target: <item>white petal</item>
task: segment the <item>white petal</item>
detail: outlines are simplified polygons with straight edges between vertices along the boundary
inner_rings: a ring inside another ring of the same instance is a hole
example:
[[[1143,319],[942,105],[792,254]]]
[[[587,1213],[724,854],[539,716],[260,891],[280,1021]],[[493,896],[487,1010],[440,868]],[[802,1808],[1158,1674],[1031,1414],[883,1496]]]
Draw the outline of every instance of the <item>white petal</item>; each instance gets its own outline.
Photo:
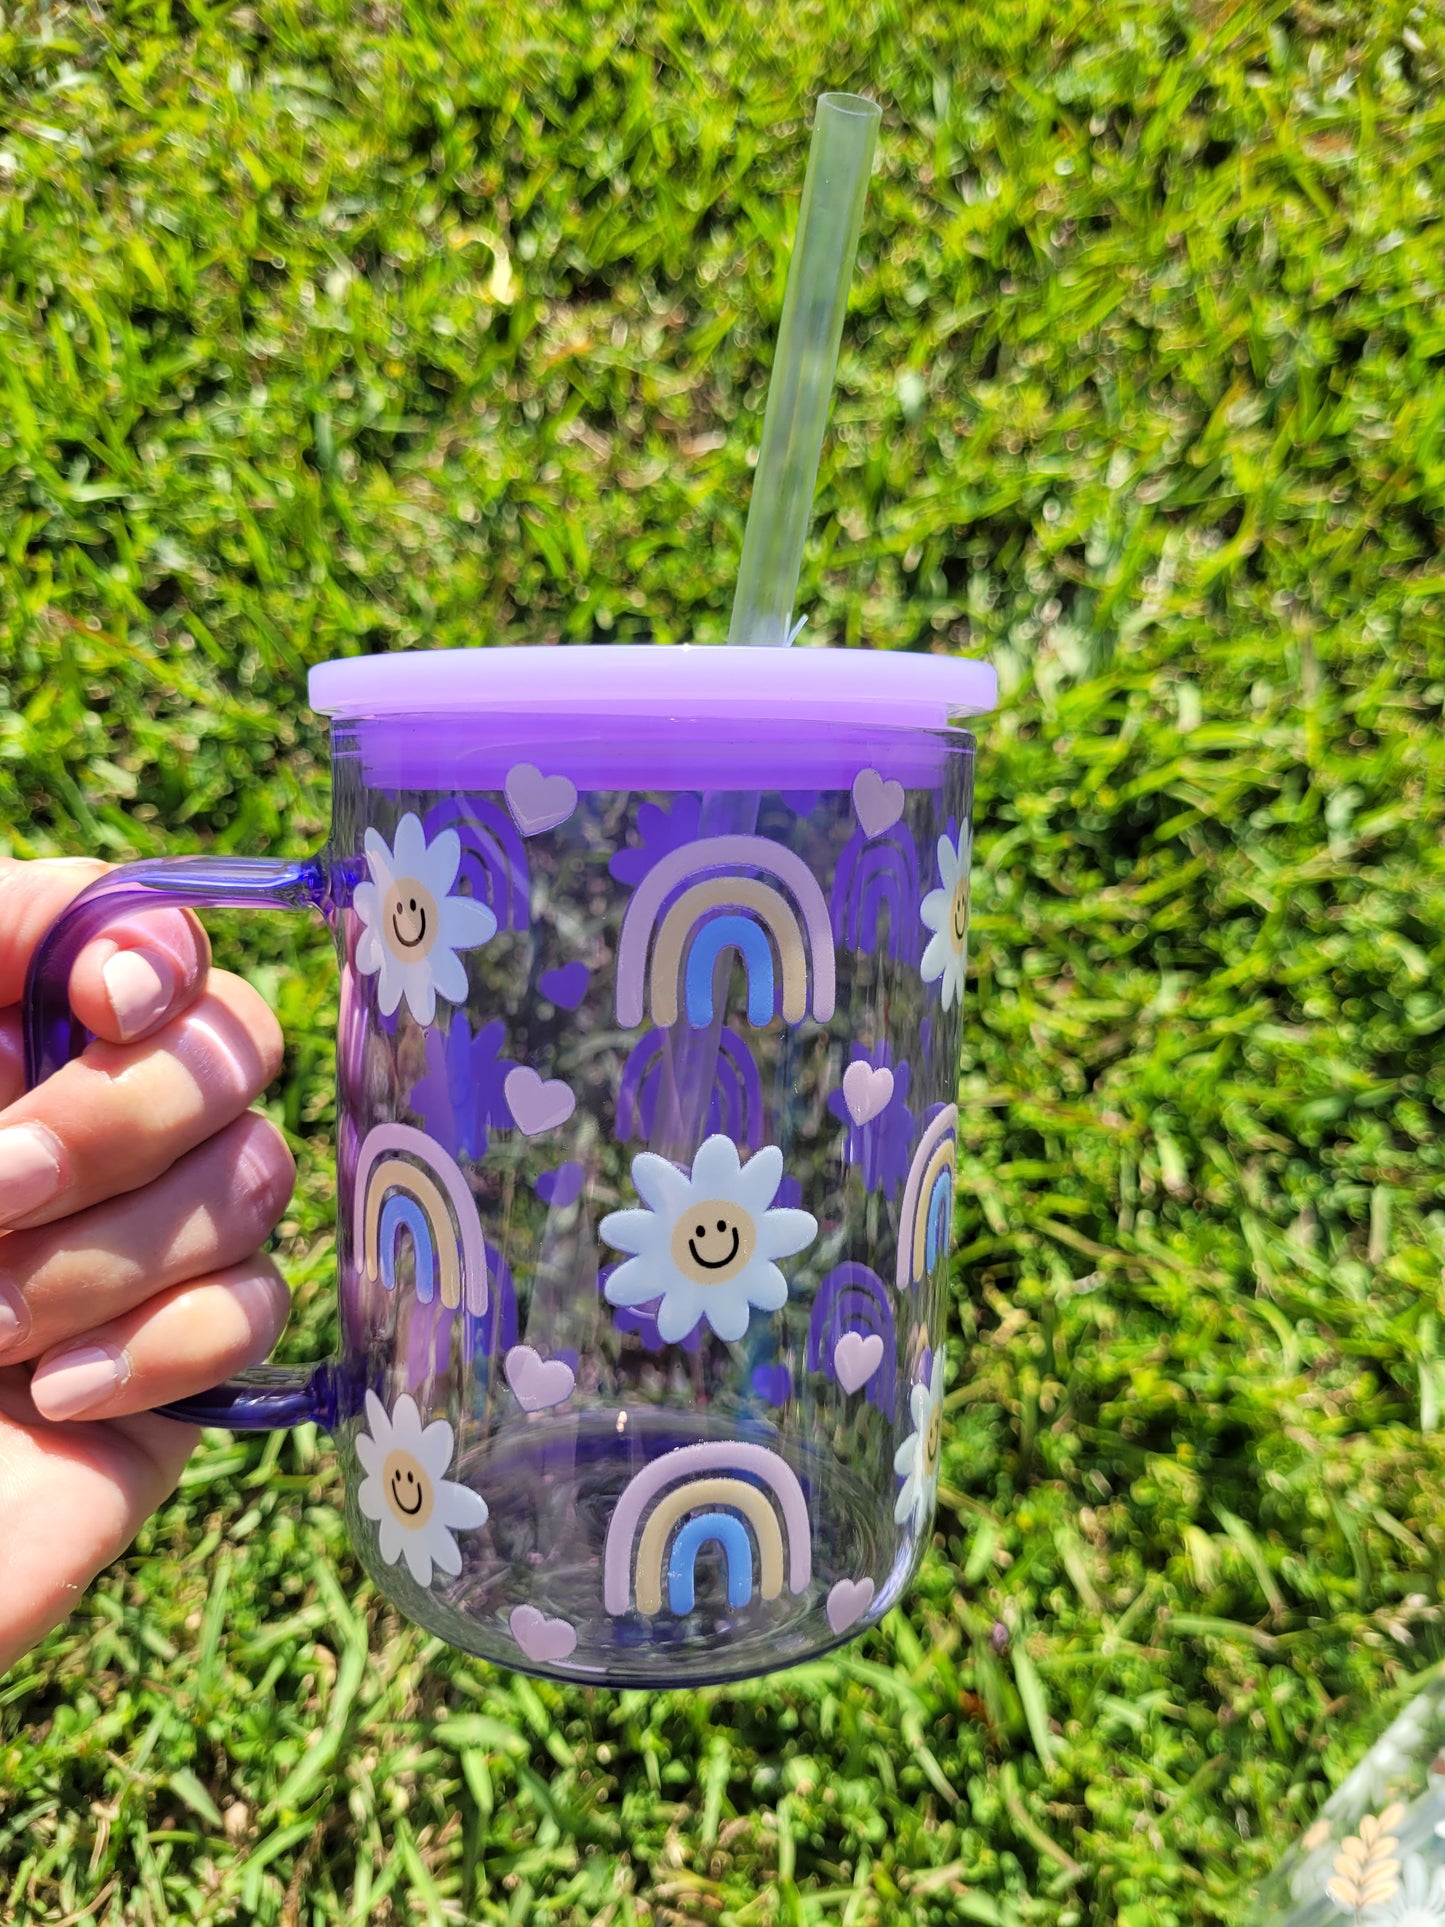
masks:
[[[422,857],[417,874],[439,902],[448,896],[455,882],[461,861],[461,847],[459,835],[454,829],[446,829],[440,833]]]
[[[419,1025],[429,1025],[434,1017],[436,999],[432,973],[427,963],[419,963],[401,968],[398,973],[402,990],[412,1015]]]
[[[360,1431],[353,1437],[353,1448],[361,1465],[369,1475],[379,1474],[385,1456],[379,1444],[364,1431]]]
[[[490,1511],[481,1495],[467,1486],[451,1481],[441,1481],[436,1498],[434,1517],[439,1518],[449,1528],[459,1530],[473,1530],[485,1525]]]
[[[931,1403],[935,1405],[941,1404],[944,1392],[945,1380],[945,1361],[946,1347],[940,1346],[933,1359],[930,1380]]]
[[[402,1394],[395,1403],[391,1417],[394,1443],[416,1453],[421,1440],[422,1426],[417,1404],[410,1394]]]
[[[373,882],[382,890],[389,888],[394,874],[394,861],[388,845],[374,828],[367,828],[364,839],[364,847]]]
[[[894,1472],[911,1478],[918,1458],[921,1441],[917,1433],[910,1433],[898,1447],[894,1459]]]
[[[383,967],[384,959],[384,948],[376,932],[370,929],[364,929],[358,939],[355,954],[355,967],[362,975],[371,975]]]
[[[384,1451],[389,1450],[392,1434],[391,1421],[381,1400],[374,1390],[368,1389],[365,1394],[364,1407],[371,1434]]]
[[[925,1430],[931,1415],[932,1403],[929,1387],[921,1382],[913,1387],[910,1396],[910,1412],[914,1429],[920,1432]]]
[[[703,1313],[716,1335],[728,1342],[736,1342],[746,1334],[750,1320],[750,1307],[747,1299],[730,1287],[726,1292],[715,1287],[708,1293],[703,1305]],[[659,1330],[662,1331],[662,1321],[659,1317]]]
[[[736,1198],[740,1168],[736,1145],[725,1135],[719,1133],[711,1136],[699,1147],[693,1160],[691,1177],[693,1198],[707,1198],[718,1196]]]
[[[942,973],[942,1008],[945,1012],[950,1009],[955,1001],[961,1002],[961,989],[957,953],[955,953],[954,960]]]
[[[940,931],[947,908],[949,898],[949,894],[940,888],[931,890],[923,898],[920,907],[920,913],[922,920],[928,928],[936,932]]]
[[[453,951],[439,944],[432,952],[429,960],[435,992],[455,1004],[464,1002],[468,992],[467,972]]]
[[[403,972],[392,956],[391,952],[383,945],[381,949],[380,980],[378,990],[378,1007],[383,1015],[390,1015],[395,1012],[401,999],[403,988]]]
[[[420,881],[424,879],[428,858],[426,838],[419,819],[414,812],[407,812],[397,824],[394,845],[395,874],[402,874]]]
[[[462,1557],[454,1539],[433,1513],[425,1534],[426,1548],[436,1567],[446,1576],[454,1577],[462,1571]]]
[[[666,1292],[658,1311],[656,1320],[659,1334],[665,1343],[677,1343],[689,1335],[694,1329],[704,1313],[705,1303],[699,1301],[701,1294],[693,1287],[680,1283]],[[747,1317],[745,1309],[741,1329],[746,1330]],[[709,1323],[712,1323],[712,1311],[708,1310]]]
[[[402,1548],[408,1568],[417,1585],[428,1586],[432,1576],[432,1559],[425,1532],[407,1531],[403,1536]]]
[[[806,1211],[794,1208],[779,1208],[768,1211],[759,1225],[757,1251],[769,1259],[800,1252],[816,1238],[818,1228],[816,1218]]]
[[[355,887],[351,906],[366,926],[380,925],[382,910],[380,892],[374,883],[365,880]]]
[[[489,906],[472,898],[448,898],[439,907],[440,942],[453,950],[465,950],[485,944],[495,935],[498,926],[497,917]]]
[[[381,1521],[385,1514],[385,1502],[382,1488],[379,1478],[369,1475],[361,1483],[357,1490],[357,1504],[364,1516],[373,1521]]]
[[[599,1225],[599,1236],[607,1243],[619,1250],[639,1255],[651,1246],[660,1228],[665,1231],[655,1213],[638,1209],[627,1209],[608,1214]]]
[[[932,937],[925,949],[920,964],[920,973],[923,983],[930,983],[944,976],[951,959],[955,955],[945,936],[940,932]],[[947,1008],[948,993],[945,987],[945,1008]]]
[[[438,1419],[425,1428],[415,1449],[415,1455],[435,1479],[441,1479],[451,1462],[454,1448],[454,1434],[451,1425],[446,1420]]]
[[[787,1302],[788,1290],[786,1279],[776,1265],[755,1258],[734,1282],[734,1287],[745,1295],[749,1303],[756,1308],[769,1311],[778,1310]]]
[[[691,1189],[688,1179],[668,1160],[654,1153],[640,1152],[632,1160],[632,1180],[638,1194],[653,1210],[673,1220],[688,1206]]]
[[[634,1257],[621,1264],[607,1279],[604,1295],[608,1302],[617,1307],[628,1308],[643,1304],[659,1296],[661,1287],[655,1276],[641,1260]]]
[[[895,1506],[894,1517],[897,1524],[905,1524],[913,1511],[915,1497],[911,1480],[900,1490]]]
[[[958,851],[945,834],[938,839],[937,858],[939,873],[944,888],[950,895],[957,882],[961,867]]]
[[[404,1529],[389,1508],[385,1508],[380,1521],[379,1540],[379,1551],[385,1563],[395,1565],[401,1553],[405,1536]]]
[[[734,1180],[732,1189],[728,1194],[759,1218],[775,1196],[783,1175],[783,1158],[781,1150],[774,1146],[765,1146],[753,1155]]]

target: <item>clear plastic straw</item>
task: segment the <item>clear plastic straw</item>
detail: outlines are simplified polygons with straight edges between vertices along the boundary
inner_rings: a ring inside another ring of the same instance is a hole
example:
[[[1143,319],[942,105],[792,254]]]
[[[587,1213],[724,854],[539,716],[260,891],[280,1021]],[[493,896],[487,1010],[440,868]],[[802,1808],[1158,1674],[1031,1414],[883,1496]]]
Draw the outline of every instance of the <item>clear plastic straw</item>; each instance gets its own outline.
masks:
[[[791,619],[807,534],[880,115],[877,104],[854,94],[826,93],[818,101],[796,237],[787,284],[727,643],[781,647],[791,640]]]

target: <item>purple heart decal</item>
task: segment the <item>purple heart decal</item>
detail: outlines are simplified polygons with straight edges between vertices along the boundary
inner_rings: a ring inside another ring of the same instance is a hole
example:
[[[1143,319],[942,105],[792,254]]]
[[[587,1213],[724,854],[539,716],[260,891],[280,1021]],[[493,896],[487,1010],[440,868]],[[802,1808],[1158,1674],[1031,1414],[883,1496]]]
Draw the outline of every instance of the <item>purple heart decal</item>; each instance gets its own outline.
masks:
[[[513,1609],[509,1621],[512,1636],[526,1657],[538,1664],[563,1660],[571,1655],[577,1644],[576,1629],[564,1619],[549,1617],[532,1605],[522,1605]]]
[[[859,773],[851,787],[857,817],[866,837],[871,838],[881,835],[900,819],[903,811],[905,797],[902,784],[895,780],[885,781],[876,769],[868,768]]]
[[[516,1345],[507,1352],[504,1362],[504,1370],[508,1383],[522,1408],[531,1412],[556,1405],[566,1400],[575,1388],[575,1372],[565,1361],[557,1358],[544,1360],[531,1346]]]
[[[532,836],[557,826],[571,816],[577,802],[577,790],[571,780],[561,774],[547,777],[533,764],[515,765],[508,773],[504,785],[505,800],[523,836]]]
[[[830,1626],[835,1633],[842,1633],[866,1613],[874,1597],[875,1585],[871,1577],[858,1580],[839,1580],[828,1593],[826,1610]]]
[[[833,1356],[834,1374],[845,1392],[854,1393],[869,1381],[877,1371],[884,1358],[884,1341],[878,1333],[864,1335],[856,1331],[848,1331],[838,1339]]]
[[[860,1058],[849,1065],[842,1078],[842,1088],[847,1107],[855,1122],[860,1127],[886,1109],[893,1096],[894,1074],[889,1067],[873,1067]]]
[[[575,1203],[583,1189],[586,1175],[584,1166],[579,1161],[569,1160],[554,1170],[539,1174],[535,1181],[534,1188],[538,1197],[553,1209],[564,1209]]]
[[[562,1009],[574,1010],[580,1005],[588,989],[589,975],[587,967],[579,961],[574,960],[565,965],[543,972],[538,979],[538,987],[541,995]]]
[[[571,1117],[575,1108],[575,1097],[569,1086],[562,1080],[545,1081],[530,1067],[520,1066],[509,1072],[504,1083],[504,1093],[514,1121],[525,1136],[534,1136],[563,1124]]]

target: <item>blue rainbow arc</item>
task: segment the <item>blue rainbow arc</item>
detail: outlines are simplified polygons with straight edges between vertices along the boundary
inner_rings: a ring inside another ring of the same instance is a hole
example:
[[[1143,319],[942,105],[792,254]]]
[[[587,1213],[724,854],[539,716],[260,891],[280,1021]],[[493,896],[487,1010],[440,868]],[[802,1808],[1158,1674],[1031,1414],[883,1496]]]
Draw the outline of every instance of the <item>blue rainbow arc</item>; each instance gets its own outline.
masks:
[[[751,1602],[753,1586],[751,1543],[744,1525],[733,1513],[707,1512],[696,1514],[685,1523],[674,1538],[668,1566],[668,1603],[671,1614],[681,1616],[693,1611],[695,1603],[695,1567],[700,1550],[708,1543],[717,1543],[724,1553],[728,1607],[738,1610]]]
[[[747,1015],[749,1024],[760,1028],[772,1020],[776,998],[772,952],[761,927],[742,916],[732,912],[714,917],[700,926],[688,955],[685,971],[685,992],[688,1023],[698,1029],[711,1022],[714,1014],[714,976],[717,963],[726,949],[735,949],[743,961],[747,985]]]
[[[394,1290],[397,1282],[397,1259],[399,1254],[400,1232],[405,1229],[412,1242],[415,1295],[420,1303],[429,1304],[434,1294],[436,1282],[436,1257],[427,1216],[414,1196],[398,1191],[387,1196],[380,1215],[379,1234],[382,1283],[387,1290]]]

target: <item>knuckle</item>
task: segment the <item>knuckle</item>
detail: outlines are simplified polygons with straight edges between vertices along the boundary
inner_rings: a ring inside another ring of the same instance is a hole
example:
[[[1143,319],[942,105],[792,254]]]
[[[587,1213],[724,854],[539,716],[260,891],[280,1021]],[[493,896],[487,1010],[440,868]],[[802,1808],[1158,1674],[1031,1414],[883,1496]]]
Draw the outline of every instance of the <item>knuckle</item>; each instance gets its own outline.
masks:
[[[230,1287],[231,1294],[240,1311],[245,1334],[240,1343],[245,1363],[253,1363],[266,1356],[284,1329],[290,1313],[290,1294],[284,1282],[272,1267],[266,1266],[237,1279]]]
[[[265,1118],[251,1112],[244,1121],[235,1159],[236,1188],[259,1225],[268,1231],[281,1216],[291,1196],[295,1177],[294,1159],[280,1131]]]
[[[224,1007],[235,1024],[239,1025],[253,1048],[264,1075],[262,1084],[269,1083],[280,1070],[284,1053],[284,1041],[279,1022],[270,1007],[252,985],[232,972],[212,972],[208,980],[208,994]]]

